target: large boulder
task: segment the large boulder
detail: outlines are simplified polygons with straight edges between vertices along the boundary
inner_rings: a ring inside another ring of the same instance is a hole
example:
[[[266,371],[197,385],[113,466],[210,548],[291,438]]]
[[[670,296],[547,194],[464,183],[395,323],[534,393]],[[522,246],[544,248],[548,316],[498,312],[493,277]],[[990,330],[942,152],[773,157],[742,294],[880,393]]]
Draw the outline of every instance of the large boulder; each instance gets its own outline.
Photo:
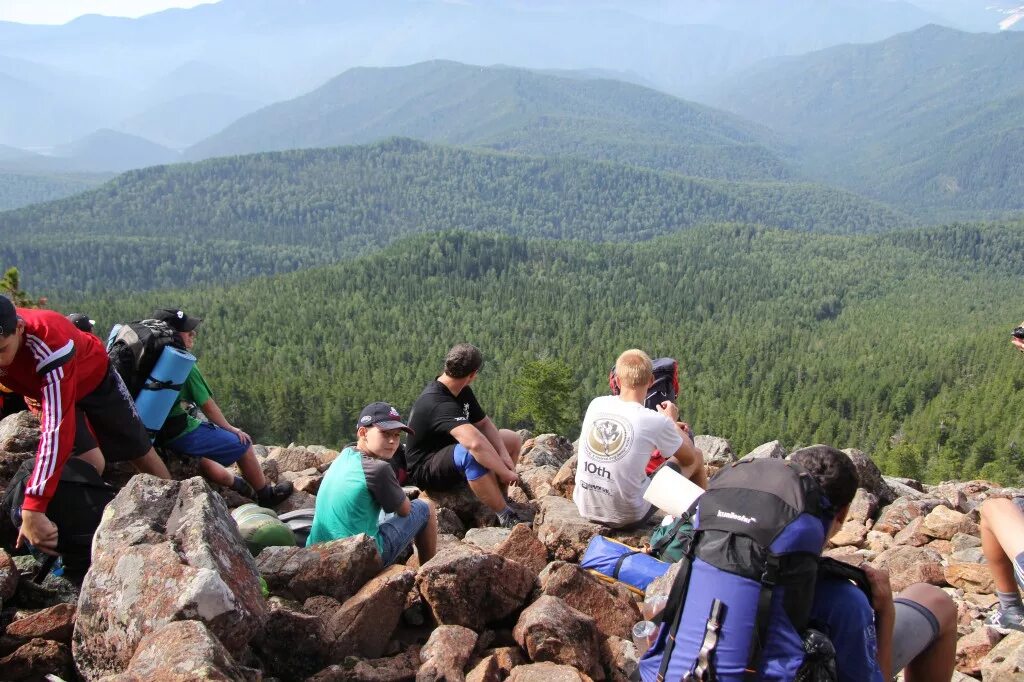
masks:
[[[542,498],[554,492],[553,481],[558,473],[558,468],[548,465],[519,469],[519,486],[526,494],[528,499],[535,500]]]
[[[279,472],[300,472],[310,469],[317,469],[321,464],[321,458],[317,453],[307,448],[299,446],[300,447],[270,447],[267,459],[275,461]]]
[[[495,554],[514,561],[528,568],[533,574],[539,574],[548,563],[548,552],[546,547],[539,539],[536,533],[526,524],[519,524],[514,527],[506,538],[492,549]]]
[[[75,616],[75,605],[67,603],[62,603],[33,613],[23,618],[14,621],[7,628],[5,636],[18,640],[22,643],[38,638],[70,644],[74,626]]]
[[[901,591],[912,584],[920,582],[942,586],[946,582],[940,555],[935,551],[925,547],[913,547],[897,545],[882,552],[871,562],[874,567],[888,570],[890,574],[890,580],[894,593]]]
[[[216,637],[200,622],[192,620],[170,622],[142,639],[124,674],[108,677],[102,682],[190,682],[198,679],[224,681],[257,681],[261,679],[259,671],[238,665]]]
[[[326,595],[343,602],[355,594],[361,587],[381,570],[382,563],[375,541],[364,534],[306,547],[267,547],[257,556],[256,565],[272,593],[301,601],[317,595]]]
[[[761,445],[750,452],[740,460],[747,461],[757,459],[785,459],[788,453],[779,440],[775,440]]]
[[[340,661],[351,654],[366,658],[377,658],[383,655],[404,610],[409,593],[414,584],[415,572],[404,567],[395,565],[390,567],[366,584],[335,613],[328,622],[326,630],[333,640],[331,660]]]
[[[613,636],[629,639],[633,624],[642,619],[639,609],[630,592],[624,587],[607,585],[577,565],[557,561],[548,565],[540,574],[540,594],[560,598],[569,606],[587,615],[594,620],[598,631],[602,638]]]
[[[574,454],[573,445],[567,438],[554,434],[543,434],[531,440],[527,440],[524,444],[520,455],[519,466],[525,469],[542,466],[549,466],[559,470]]]
[[[38,418],[30,412],[24,411],[7,416],[0,421],[0,451],[12,453],[35,453],[40,438]]]
[[[571,501],[575,485],[575,473],[577,465],[577,455],[575,454],[561,466],[551,482],[552,490],[553,494],[563,497]]]
[[[538,537],[554,558],[565,561],[578,562],[593,536],[607,534],[608,530],[599,524],[588,521],[580,516],[575,503],[560,496],[550,495],[540,500],[540,509],[534,520],[534,524]]]
[[[46,675],[55,675],[60,679],[66,678],[72,667],[72,657],[70,649],[66,644],[39,638],[27,642],[5,657],[0,657],[0,674],[3,680],[12,682],[23,680],[36,681],[46,679]]]
[[[295,609],[287,604],[274,599],[268,619],[262,631],[252,642],[252,647],[259,657],[267,673],[283,679],[300,679],[315,674],[330,662],[330,643],[322,618]]]
[[[213,493],[202,478],[168,482],[145,474],[133,478],[106,509],[94,539],[92,565],[85,578],[79,597],[73,643],[75,660],[81,675],[90,679],[123,672],[143,638],[175,620],[200,620],[230,653],[240,651],[265,622],[268,613],[254,562],[220,496]]]
[[[694,439],[694,446],[703,453],[705,464],[718,467],[724,466],[736,461],[736,456],[731,444],[727,439],[709,435],[697,435]]]
[[[419,645],[413,645],[400,654],[390,657],[367,660],[359,660],[351,659],[344,664],[337,664],[327,667],[319,673],[309,678],[307,682],[406,682],[415,679],[417,671],[421,664]]]
[[[0,549],[0,608],[7,601],[13,597],[18,586],[19,578],[19,572],[15,563],[11,556],[6,553],[3,549]]]
[[[1024,633],[1013,631],[990,650],[988,654],[981,660],[979,665],[983,682],[1019,682],[1024,680]]]
[[[513,668],[506,682],[592,682],[592,678],[569,665],[565,665],[548,662],[542,662],[517,666]]]
[[[490,526],[498,525],[495,513],[478,499],[467,484],[463,483],[449,490],[424,490],[421,497],[434,502],[436,508],[447,508],[454,512],[467,528]]]
[[[418,589],[438,623],[460,625],[476,630],[482,630],[486,624],[506,618],[521,609],[534,586],[536,577],[529,568],[515,562],[466,544],[456,543],[442,548],[438,554],[420,568],[416,580]]]
[[[416,682],[458,681],[463,679],[466,665],[476,645],[478,638],[477,633],[467,628],[457,625],[442,625],[433,631],[421,651],[420,656],[423,662],[416,674]]]
[[[572,666],[589,674],[596,679],[603,679],[604,675],[600,663],[600,647],[596,625],[593,619],[568,605],[564,600],[545,594],[523,611],[513,631],[516,640],[534,662],[551,662]]]
[[[883,505],[891,503],[896,499],[897,495],[883,478],[880,470],[867,454],[857,449],[851,449],[842,450],[850,457],[857,469],[860,487],[874,494]]]

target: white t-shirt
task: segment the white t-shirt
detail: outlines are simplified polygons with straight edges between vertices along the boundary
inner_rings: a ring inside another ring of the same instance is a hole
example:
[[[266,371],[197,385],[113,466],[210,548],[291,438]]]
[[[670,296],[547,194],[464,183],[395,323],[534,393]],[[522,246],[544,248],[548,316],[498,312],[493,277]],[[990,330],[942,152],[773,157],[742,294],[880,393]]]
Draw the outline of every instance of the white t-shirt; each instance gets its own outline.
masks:
[[[651,506],[641,497],[649,482],[645,469],[653,451],[658,448],[664,457],[671,457],[684,442],[677,428],[670,418],[635,402],[628,402],[617,396],[602,396],[591,401],[585,416],[580,437],[573,499],[583,517],[613,526],[628,525],[641,520]]]

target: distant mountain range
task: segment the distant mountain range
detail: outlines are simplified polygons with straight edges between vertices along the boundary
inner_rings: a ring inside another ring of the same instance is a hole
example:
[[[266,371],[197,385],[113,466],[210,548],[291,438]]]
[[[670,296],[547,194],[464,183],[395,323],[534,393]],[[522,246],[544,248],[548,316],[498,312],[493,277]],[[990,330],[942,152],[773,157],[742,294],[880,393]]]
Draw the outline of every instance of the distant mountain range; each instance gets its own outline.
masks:
[[[641,86],[576,74],[556,76],[503,67],[487,68],[437,61],[399,68],[350,70],[307,95],[256,111],[186,151],[186,160],[266,151],[325,147],[370,142],[395,135],[448,144],[485,147],[536,156],[562,156],[622,162],[701,177],[741,180],[777,180],[791,175],[768,131],[729,114],[687,102]]]
[[[805,56],[770,61],[727,84],[716,100],[722,106],[780,132],[791,143],[811,175],[899,205],[952,210],[1024,209],[1024,54],[1024,33],[970,34],[931,25],[878,43],[835,47]]]

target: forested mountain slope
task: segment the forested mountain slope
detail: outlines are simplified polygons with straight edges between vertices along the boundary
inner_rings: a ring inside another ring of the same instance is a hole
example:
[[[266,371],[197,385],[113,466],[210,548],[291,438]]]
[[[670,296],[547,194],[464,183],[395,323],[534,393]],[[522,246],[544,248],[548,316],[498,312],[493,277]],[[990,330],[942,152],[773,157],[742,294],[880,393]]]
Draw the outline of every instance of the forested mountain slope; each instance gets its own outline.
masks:
[[[410,237],[380,252],[327,267],[224,287],[70,300],[55,304],[89,311],[105,330],[113,320],[145,316],[154,305],[179,305],[205,318],[198,353],[221,403],[237,422],[263,442],[344,443],[364,402],[387,398],[406,410],[454,341],[469,340],[482,346],[487,360],[477,388],[484,405],[504,425],[529,401],[528,384],[546,369],[567,366],[577,389],[555,397],[553,415],[541,426],[572,434],[589,399],[607,390],[607,372],[617,353],[632,345],[682,360],[681,412],[698,430],[728,437],[740,452],[777,437],[789,447],[818,441],[868,449],[893,471],[935,479],[984,475],[1008,482],[1019,480],[1024,406],[1024,359],[1009,346],[1009,332],[1024,308],[1019,282],[1024,270],[1024,224],[984,227],[963,226],[878,236],[815,235],[738,226],[702,227],[637,244],[533,241],[477,233],[451,232]]]
[[[305,96],[266,107],[245,117],[187,151],[186,158],[193,159],[287,149],[325,147],[372,142],[395,135],[433,142],[487,147],[524,154],[620,161],[702,177],[741,180],[783,179],[790,174],[773,145],[769,131],[723,112],[685,101],[645,87],[612,80],[546,74],[507,67],[480,67],[445,61],[433,61],[406,67],[352,69]]]
[[[254,251],[269,273],[313,265],[374,250],[406,234],[451,229],[497,232],[516,236],[614,241],[637,241],[715,221],[739,221],[803,231],[834,232],[869,232],[893,229],[909,222],[887,208],[845,192],[809,185],[712,181],[606,163],[566,159],[534,158],[434,146],[399,138],[368,146],[269,153],[129,171],[94,191],[60,201],[0,214],[0,261],[21,266],[31,287],[52,290],[100,290],[111,285],[127,289],[164,287],[203,282],[222,282],[251,274]]]
[[[94,188],[111,176],[103,174],[30,174],[5,172],[0,161],[0,211],[17,208],[35,203],[44,202],[62,198]]]
[[[972,211],[1024,210],[1024,69],[1024,33],[970,34],[931,25],[875,44],[839,46],[807,55],[768,62],[728,84],[716,100],[722,106],[787,135],[813,175],[909,208]]]

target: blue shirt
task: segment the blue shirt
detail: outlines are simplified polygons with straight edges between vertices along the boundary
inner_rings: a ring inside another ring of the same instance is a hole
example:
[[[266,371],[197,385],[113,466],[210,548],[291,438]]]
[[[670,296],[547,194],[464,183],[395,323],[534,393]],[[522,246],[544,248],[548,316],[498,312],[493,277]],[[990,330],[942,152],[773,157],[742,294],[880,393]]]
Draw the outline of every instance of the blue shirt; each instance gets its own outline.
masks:
[[[811,613],[811,625],[824,630],[831,640],[836,651],[836,666],[840,682],[884,682],[877,660],[877,638],[874,613],[866,595],[849,581],[838,578],[824,578],[818,581]]]

